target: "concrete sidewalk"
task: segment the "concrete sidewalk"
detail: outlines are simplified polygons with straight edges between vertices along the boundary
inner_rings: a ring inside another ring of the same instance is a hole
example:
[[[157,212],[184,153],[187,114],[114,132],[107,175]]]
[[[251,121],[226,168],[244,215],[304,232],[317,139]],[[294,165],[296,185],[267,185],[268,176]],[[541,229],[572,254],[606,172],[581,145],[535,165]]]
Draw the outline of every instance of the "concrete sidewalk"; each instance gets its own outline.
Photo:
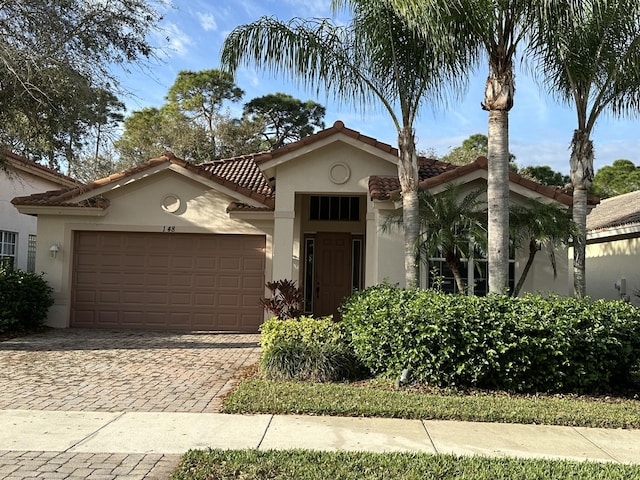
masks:
[[[77,412],[14,410],[1,410],[0,415],[0,451],[34,451],[80,453],[110,453],[179,455],[192,448],[257,449],[285,449],[300,448],[320,450],[342,450],[382,452],[397,452],[401,451],[456,454],[601,461],[629,463],[640,463],[640,430],[629,430],[445,421],[270,415],[232,415],[212,413],[114,412]]]

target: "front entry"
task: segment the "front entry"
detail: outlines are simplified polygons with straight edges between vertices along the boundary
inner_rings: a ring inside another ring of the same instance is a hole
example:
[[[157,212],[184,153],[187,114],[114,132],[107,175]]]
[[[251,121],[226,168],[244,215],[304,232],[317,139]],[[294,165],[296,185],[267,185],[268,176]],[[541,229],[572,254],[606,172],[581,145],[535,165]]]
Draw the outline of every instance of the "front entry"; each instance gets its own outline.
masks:
[[[313,300],[306,305],[312,305],[312,312],[316,317],[331,315],[338,317],[337,309],[344,299],[351,295],[354,287],[359,288],[361,273],[362,240],[354,237],[351,233],[326,232],[315,233],[312,265],[307,264],[313,270],[313,275],[307,275],[307,281],[313,280],[313,289],[307,289],[307,293],[313,295]]]

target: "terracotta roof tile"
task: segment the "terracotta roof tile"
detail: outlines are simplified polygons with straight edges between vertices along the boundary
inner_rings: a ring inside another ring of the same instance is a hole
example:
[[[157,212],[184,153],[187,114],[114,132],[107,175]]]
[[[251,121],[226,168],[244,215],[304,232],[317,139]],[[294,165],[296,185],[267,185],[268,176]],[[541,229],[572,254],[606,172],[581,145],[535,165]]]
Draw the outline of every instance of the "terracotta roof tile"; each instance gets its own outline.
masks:
[[[388,144],[381,142],[371,137],[363,135],[358,131],[347,128],[342,121],[338,120],[330,127],[303,138],[296,142],[291,143],[270,152],[265,152],[254,157],[256,163],[261,164],[274,158],[276,158],[331,136],[337,133],[341,133],[345,135],[377,148],[386,153],[397,155],[397,149]]]
[[[388,200],[399,194],[400,190],[400,183],[398,177],[384,176],[371,176],[369,180],[369,193],[371,198],[375,200]],[[445,173],[459,168],[459,166],[432,159],[428,159],[424,157],[418,157],[418,167],[419,179],[421,182],[433,177],[436,177]]]
[[[0,156],[7,160],[11,163],[23,166],[27,168],[32,168],[45,174],[60,179],[62,185],[81,185],[82,183],[75,179],[43,165],[41,165],[22,156],[7,150],[0,150]]]

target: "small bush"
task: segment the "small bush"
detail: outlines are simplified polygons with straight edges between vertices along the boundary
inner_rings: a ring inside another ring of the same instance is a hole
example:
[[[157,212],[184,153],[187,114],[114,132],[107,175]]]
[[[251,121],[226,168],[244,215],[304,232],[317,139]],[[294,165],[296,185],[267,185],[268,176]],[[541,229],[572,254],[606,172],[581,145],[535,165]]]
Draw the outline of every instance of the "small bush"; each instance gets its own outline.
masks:
[[[625,303],[530,295],[516,298],[506,296],[470,297],[447,294],[430,290],[403,290],[387,285],[379,285],[357,293],[347,301],[342,310],[343,320],[358,359],[375,374],[395,376],[408,367],[414,380],[443,387],[482,388],[524,392],[543,392],[599,393],[614,390],[627,382],[640,357],[640,310]]]
[[[260,370],[265,377],[275,380],[289,380],[293,379],[320,382],[339,380],[356,376],[358,369],[354,354],[347,342],[342,325],[332,321],[330,317],[319,319],[301,317],[296,319],[280,320],[274,317],[261,325],[261,339],[262,355],[260,361]]]
[[[291,318],[297,318],[303,314],[301,307],[304,300],[303,292],[298,288],[295,281],[285,279],[266,283],[266,287],[271,291],[271,298],[261,298],[259,304],[264,310],[274,315],[281,320],[285,320]]]
[[[12,269],[0,269],[0,333],[19,331],[42,326],[46,318],[49,307],[53,304],[52,290],[41,275]]]

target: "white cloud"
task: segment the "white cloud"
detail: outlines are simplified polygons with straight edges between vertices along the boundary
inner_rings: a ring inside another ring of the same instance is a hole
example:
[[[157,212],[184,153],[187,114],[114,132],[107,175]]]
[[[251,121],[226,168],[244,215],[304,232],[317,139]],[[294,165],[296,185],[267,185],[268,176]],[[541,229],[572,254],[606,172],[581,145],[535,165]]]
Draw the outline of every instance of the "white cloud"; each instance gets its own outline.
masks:
[[[176,53],[180,56],[186,56],[189,51],[189,47],[193,46],[194,44],[193,40],[174,23],[168,22],[164,26],[164,30],[169,42],[169,50]]]
[[[209,13],[198,12],[197,14],[200,22],[201,27],[206,31],[216,31],[218,27],[215,18],[213,14]]]

